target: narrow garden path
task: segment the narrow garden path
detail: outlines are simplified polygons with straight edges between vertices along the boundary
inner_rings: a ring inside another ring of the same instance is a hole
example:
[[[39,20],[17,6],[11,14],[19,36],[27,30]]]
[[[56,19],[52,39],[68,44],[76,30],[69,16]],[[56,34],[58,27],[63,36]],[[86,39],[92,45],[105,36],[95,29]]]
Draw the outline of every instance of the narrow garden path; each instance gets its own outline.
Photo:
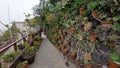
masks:
[[[35,58],[35,59],[34,63],[29,66],[29,68],[68,68],[65,64],[65,61],[61,53],[53,46],[49,40],[44,38],[41,44],[40,49],[39,49]],[[76,67],[70,67],[69,65],[69,68],[74,68]]]

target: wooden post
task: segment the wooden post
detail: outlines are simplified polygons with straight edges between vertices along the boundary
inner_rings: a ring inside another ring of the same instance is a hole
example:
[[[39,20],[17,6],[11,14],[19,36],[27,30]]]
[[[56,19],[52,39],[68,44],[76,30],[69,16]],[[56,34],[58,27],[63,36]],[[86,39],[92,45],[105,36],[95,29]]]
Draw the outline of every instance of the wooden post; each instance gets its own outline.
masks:
[[[17,46],[15,42],[14,46],[14,50],[17,51]]]

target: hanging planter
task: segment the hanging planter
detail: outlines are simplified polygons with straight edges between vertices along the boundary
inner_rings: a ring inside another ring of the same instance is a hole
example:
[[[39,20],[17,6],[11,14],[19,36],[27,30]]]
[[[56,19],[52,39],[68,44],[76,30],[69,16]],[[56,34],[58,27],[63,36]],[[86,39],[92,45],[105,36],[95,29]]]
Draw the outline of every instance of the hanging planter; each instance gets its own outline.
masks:
[[[75,32],[75,28],[71,28],[70,30],[71,34],[74,34]]]
[[[86,8],[81,7],[79,10],[79,13],[82,14],[83,14],[83,13],[85,9]]]
[[[92,11],[92,14],[93,18],[98,18],[99,16],[97,11]]]

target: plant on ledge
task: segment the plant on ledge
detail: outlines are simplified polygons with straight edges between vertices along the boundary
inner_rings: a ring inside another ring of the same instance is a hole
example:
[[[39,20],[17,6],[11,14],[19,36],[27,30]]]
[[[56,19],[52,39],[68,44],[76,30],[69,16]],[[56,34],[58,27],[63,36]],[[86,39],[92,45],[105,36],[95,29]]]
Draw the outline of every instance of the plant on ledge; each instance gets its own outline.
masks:
[[[8,54],[2,56],[2,59],[6,62],[12,62],[16,57],[18,53],[19,52],[14,51],[16,52],[12,52]]]
[[[34,62],[34,60],[36,54],[36,50],[35,46],[27,46],[24,48],[23,59],[28,61],[29,65],[30,64]]]

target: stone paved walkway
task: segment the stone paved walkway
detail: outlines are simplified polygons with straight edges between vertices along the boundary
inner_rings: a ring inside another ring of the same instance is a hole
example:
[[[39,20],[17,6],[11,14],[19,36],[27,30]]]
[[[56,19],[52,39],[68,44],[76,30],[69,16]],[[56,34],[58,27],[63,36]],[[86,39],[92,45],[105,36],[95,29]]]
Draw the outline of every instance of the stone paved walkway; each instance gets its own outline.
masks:
[[[65,65],[65,61],[61,53],[52,45],[48,39],[43,39],[43,40],[41,44],[40,49],[39,49],[35,58],[35,62],[28,67],[30,68],[69,68]],[[68,67],[71,68],[76,68],[74,67]]]

